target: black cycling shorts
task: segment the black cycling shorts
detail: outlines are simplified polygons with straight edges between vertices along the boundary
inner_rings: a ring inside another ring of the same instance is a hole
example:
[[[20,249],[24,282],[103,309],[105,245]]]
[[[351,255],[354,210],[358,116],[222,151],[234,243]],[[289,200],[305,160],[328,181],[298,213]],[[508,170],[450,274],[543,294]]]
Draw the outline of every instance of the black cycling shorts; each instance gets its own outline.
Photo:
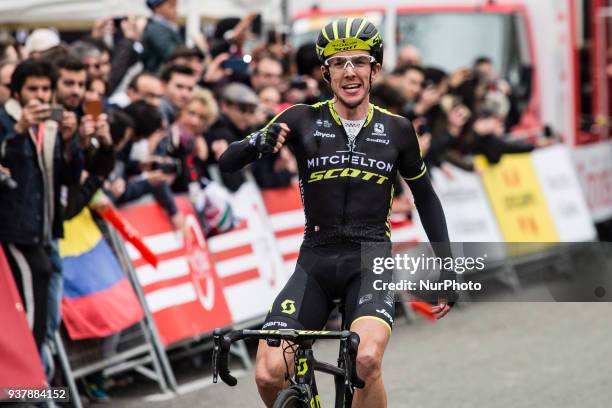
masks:
[[[374,289],[374,281],[379,280],[388,283],[392,281],[392,271],[386,271],[381,274],[373,274],[372,269],[372,258],[376,256],[390,256],[390,245],[380,244],[364,249],[357,242],[356,243],[332,244],[314,247],[302,245],[295,271],[275,300],[266,318],[263,329],[288,329],[321,330],[325,325],[333,308],[335,299],[340,299],[344,307],[344,318],[348,328],[355,321],[366,318],[381,321],[391,332],[394,315],[394,291]],[[377,287],[381,288],[381,282],[377,282]]]

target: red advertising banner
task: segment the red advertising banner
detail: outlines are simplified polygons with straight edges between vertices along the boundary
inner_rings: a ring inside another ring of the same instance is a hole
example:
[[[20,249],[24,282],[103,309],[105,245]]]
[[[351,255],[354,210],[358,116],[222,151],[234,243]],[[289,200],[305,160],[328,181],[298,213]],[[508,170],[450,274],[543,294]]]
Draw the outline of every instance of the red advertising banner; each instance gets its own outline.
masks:
[[[185,197],[177,198],[177,205],[185,217],[187,233],[183,239],[173,228],[168,217],[156,202],[122,208],[120,212],[139,232],[147,245],[159,259],[159,265],[155,268],[145,261],[137,250],[128,243],[128,251],[133,262],[140,283],[143,288],[148,306],[152,313],[162,341],[166,346],[182,340],[199,336],[211,332],[214,328],[227,326],[232,323],[230,313],[225,300],[221,283],[209,254],[207,243],[192,206]]]
[[[4,253],[0,246],[0,308],[1,326],[6,330],[0,330],[0,401],[6,397],[1,390],[5,388],[16,388],[39,389],[46,387],[46,382],[40,358],[31,332],[28,326],[25,311]]]

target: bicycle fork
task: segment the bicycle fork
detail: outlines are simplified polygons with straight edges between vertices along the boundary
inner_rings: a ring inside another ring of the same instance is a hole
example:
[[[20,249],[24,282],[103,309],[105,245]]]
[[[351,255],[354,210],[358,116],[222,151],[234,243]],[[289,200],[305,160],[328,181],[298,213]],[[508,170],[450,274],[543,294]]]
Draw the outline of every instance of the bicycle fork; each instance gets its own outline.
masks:
[[[311,408],[321,408],[320,399],[316,385],[316,382],[314,374],[314,354],[312,348],[299,348],[295,356],[296,367],[295,380],[297,386],[302,390],[303,400],[304,403]]]

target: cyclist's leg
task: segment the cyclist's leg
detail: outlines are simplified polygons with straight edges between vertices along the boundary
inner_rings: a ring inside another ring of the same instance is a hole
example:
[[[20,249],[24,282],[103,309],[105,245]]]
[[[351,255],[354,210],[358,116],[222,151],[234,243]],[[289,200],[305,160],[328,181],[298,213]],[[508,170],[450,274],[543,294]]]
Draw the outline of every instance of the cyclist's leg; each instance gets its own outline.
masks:
[[[302,248],[295,271],[274,302],[266,319],[263,328],[268,330],[291,328],[298,329],[319,330],[324,327],[332,307],[331,297],[319,284],[313,273],[315,265],[320,270],[325,270],[325,264],[311,250]],[[271,407],[278,394],[286,384],[284,378],[286,370],[285,358],[291,370],[293,366],[293,354],[288,353],[285,357],[283,350],[285,343],[278,347],[269,347],[265,341],[260,341],[258,348],[256,362],[256,381],[261,398],[267,406]]]
[[[360,335],[360,343],[357,358],[357,372],[366,385],[363,389],[356,390],[353,401],[353,408],[387,408],[387,399],[386,392],[382,378],[381,366],[384,352],[387,346],[390,336],[390,331],[384,324],[379,321],[364,317],[353,322],[350,329]]]
[[[394,309],[393,293],[388,291],[379,291],[374,288],[373,281],[379,279],[385,282],[390,282],[392,278],[392,271],[386,271],[379,275],[372,276],[371,263],[368,259],[379,253],[383,256],[387,254],[388,248],[383,247],[368,251],[362,250],[358,259],[343,266],[351,271],[351,277],[345,289],[346,322],[351,322],[350,329],[360,335],[360,343],[357,358],[357,370],[359,375],[365,382],[365,388],[356,391],[353,401],[353,408],[382,408],[387,406],[386,393],[382,379],[381,366],[384,352],[387,346],[391,333],[393,323]]]

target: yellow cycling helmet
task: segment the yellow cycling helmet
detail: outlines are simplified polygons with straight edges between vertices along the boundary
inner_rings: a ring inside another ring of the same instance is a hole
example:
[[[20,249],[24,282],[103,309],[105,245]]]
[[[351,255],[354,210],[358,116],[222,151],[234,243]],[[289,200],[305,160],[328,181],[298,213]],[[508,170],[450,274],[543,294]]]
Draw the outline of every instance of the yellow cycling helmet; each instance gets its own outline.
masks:
[[[368,51],[375,59],[378,63],[382,64],[383,60],[383,42],[382,37],[374,24],[367,20],[362,18],[348,18],[344,17],[333,21],[325,26],[320,32],[316,44],[316,49],[319,60],[323,63],[328,58],[339,52],[354,50],[361,50]]]

